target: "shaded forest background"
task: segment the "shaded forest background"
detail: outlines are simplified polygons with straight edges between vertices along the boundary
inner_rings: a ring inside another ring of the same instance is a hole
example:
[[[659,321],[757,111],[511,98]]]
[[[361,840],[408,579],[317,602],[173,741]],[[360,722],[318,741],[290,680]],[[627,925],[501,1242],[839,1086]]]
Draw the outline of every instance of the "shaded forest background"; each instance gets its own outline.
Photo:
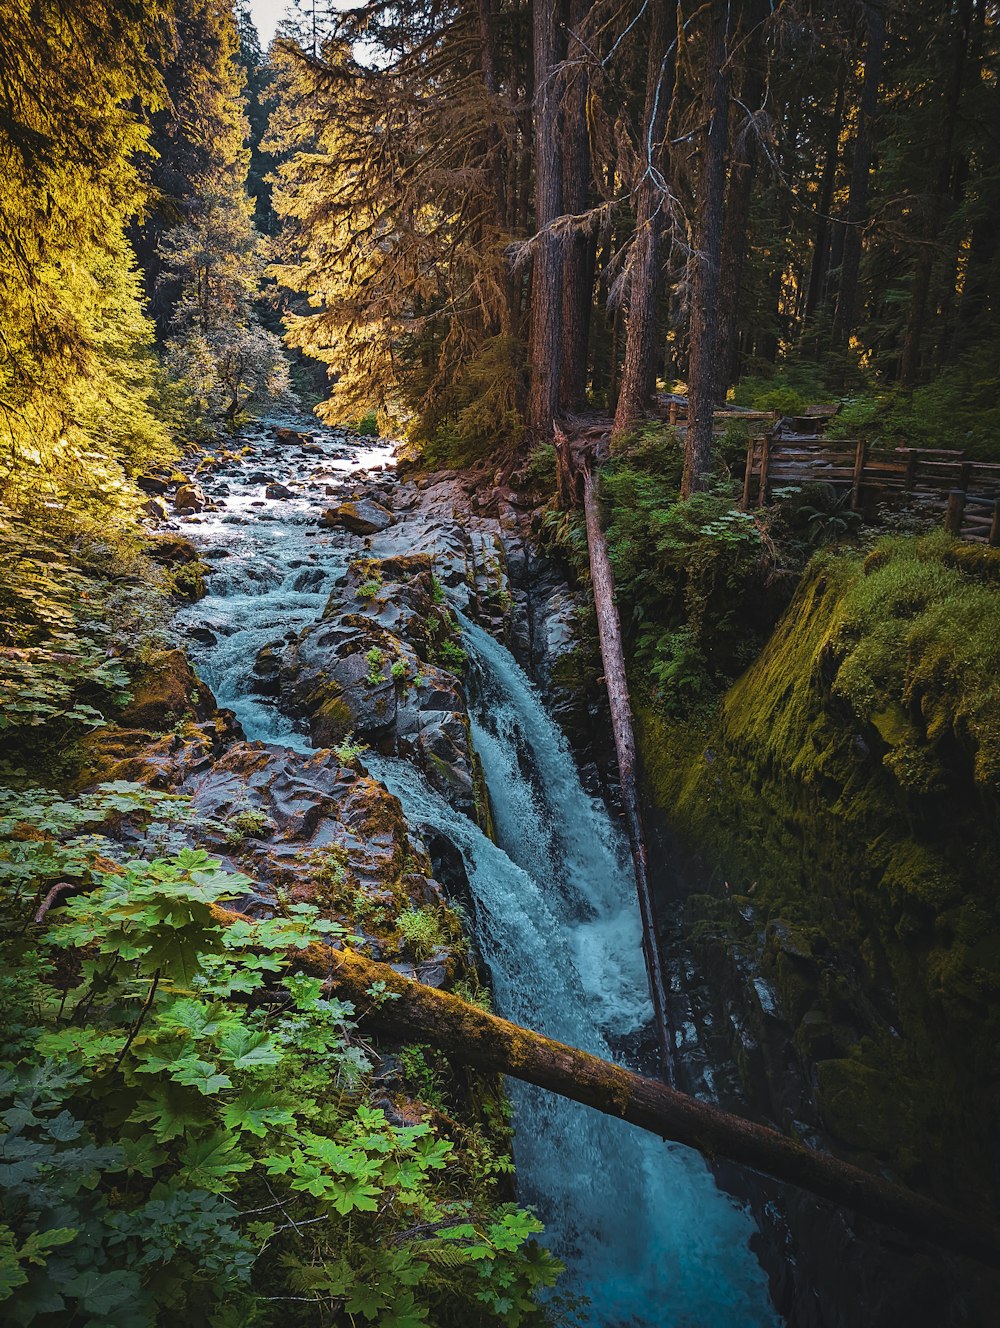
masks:
[[[66,1],[8,5],[0,111],[4,182],[0,216],[2,484],[6,502],[115,500],[132,475],[179,442],[288,392],[288,367],[277,338],[284,331],[301,391],[330,420],[377,414],[383,428],[408,434],[434,460],[464,461],[549,435],[554,416],[593,409],[613,413],[619,434],[638,421],[656,386],[687,385],[693,406],[688,489],[708,470],[710,406],[730,394],[742,403],[791,409],[811,399],[848,396],[851,431],[990,453],[995,439],[1000,103],[996,6],[983,0],[954,3],[681,5],[636,0],[367,4],[345,13],[306,5],[265,59],[246,13],[208,0],[142,5]]]

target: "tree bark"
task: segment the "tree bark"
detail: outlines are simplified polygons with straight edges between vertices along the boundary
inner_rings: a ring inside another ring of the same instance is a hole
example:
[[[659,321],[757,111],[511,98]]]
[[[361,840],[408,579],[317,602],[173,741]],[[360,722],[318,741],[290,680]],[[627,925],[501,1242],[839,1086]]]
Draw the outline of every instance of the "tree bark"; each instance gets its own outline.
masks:
[[[724,218],[729,99],[729,77],[727,61],[728,26],[731,9],[728,3],[710,0],[705,58],[704,102],[708,123],[703,142],[691,301],[688,382],[688,422],[681,493],[685,498],[704,486],[711,465],[713,416],[718,376],[718,310],[722,240]]]
[[[874,123],[883,62],[886,36],[885,21],[879,5],[867,2],[864,6],[867,35],[865,66],[851,174],[848,210],[843,229],[843,249],[833,330],[833,342],[836,349],[846,347],[855,323],[862,243],[862,229],[868,217],[869,177],[874,146]]]
[[[584,504],[593,595],[597,615],[600,645],[619,770],[620,792],[632,855],[643,933],[642,944],[657,1030],[663,1078],[669,1083],[675,1082],[674,1051],[667,988],[661,961],[656,913],[649,880],[647,853],[637,785],[638,761],[618,611],[615,602],[614,578],[600,519],[599,504],[593,477],[588,466],[583,473]]]
[[[535,238],[529,346],[529,388],[526,425],[540,438],[550,438],[559,403],[559,380],[562,355],[563,283],[562,242],[547,228],[562,212],[563,151],[559,109],[559,86],[554,71],[561,57],[558,22],[560,7],[556,0],[533,0],[533,30],[535,182]]]
[[[559,406],[564,412],[580,409],[585,403],[588,374],[588,356],[596,258],[596,238],[591,227],[573,230],[563,243],[562,350],[560,365]],[[563,212],[575,216],[583,214],[591,201],[591,158],[587,119],[588,76],[583,66],[568,70],[562,100],[562,118],[564,137],[563,160]],[[578,32],[591,6],[591,0],[570,0],[569,23],[574,32]],[[571,59],[576,52],[570,48],[567,53]]]
[[[364,1029],[393,1039],[427,1042],[473,1068],[521,1079],[714,1157],[724,1158],[809,1191],[866,1216],[995,1267],[1000,1266],[1000,1234],[989,1226],[829,1155],[812,1150],[767,1127],[751,1122],[580,1050],[515,1025],[453,995],[401,976],[393,968],[352,953],[313,943],[308,949],[291,951],[289,957],[297,968],[325,979],[341,999],[353,1002]],[[215,914],[222,923],[232,923],[239,915],[216,907]]]
[[[956,330],[951,349],[952,358],[957,358],[970,348],[975,336],[981,330],[983,317],[991,308],[991,289],[995,283],[997,253],[1000,248],[1000,228],[997,224],[994,208],[989,205],[996,198],[989,196],[980,202],[980,212],[973,223],[969,240],[968,262],[956,320]],[[991,143],[994,153],[1000,153],[1000,77],[994,85],[989,130]]]
[[[665,171],[666,148],[663,142],[673,90],[675,60],[668,55],[668,43],[674,27],[676,6],[664,2],[652,5],[643,125],[644,137],[640,149],[641,178],[636,191],[636,229],[629,264],[626,342],[621,381],[611,438],[615,439],[630,431],[641,415],[653,386],[662,239],[664,231],[662,189],[652,174]]]
[[[817,219],[805,312],[805,320],[809,323],[823,303],[831,255],[830,214],[833,201],[839,155],[839,148],[845,96],[845,79],[840,77],[837,84],[836,99],[826,144],[817,207]]]
[[[900,358],[899,379],[904,386],[912,386],[919,366],[922,337],[936,253],[936,245],[949,195],[952,177],[954,137],[972,21],[972,0],[963,0],[957,7],[957,20],[953,44],[953,53],[944,100],[938,167],[926,216],[920,230],[921,244],[918,253],[910,304],[910,312]],[[955,23],[950,6],[941,21]]]
[[[718,333],[716,398],[723,401],[727,388],[737,380],[739,364],[738,314],[747,250],[750,212],[758,160],[758,132],[755,125],[747,123],[729,166],[720,263],[720,292],[718,302]],[[765,82],[762,62],[767,5],[755,0],[748,12],[749,31],[745,36],[743,44],[745,67],[740,99],[747,112],[753,113],[763,99]]]

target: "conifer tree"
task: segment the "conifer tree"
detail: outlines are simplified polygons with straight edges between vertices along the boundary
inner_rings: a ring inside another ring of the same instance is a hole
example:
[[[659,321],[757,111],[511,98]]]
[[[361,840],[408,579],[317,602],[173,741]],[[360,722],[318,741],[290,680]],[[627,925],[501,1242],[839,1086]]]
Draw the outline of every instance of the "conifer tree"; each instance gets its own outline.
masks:
[[[4,8],[0,61],[0,487],[6,502],[46,499],[79,501],[82,493],[125,494],[124,474],[168,447],[167,433],[159,420],[151,338],[124,229],[146,198],[137,163],[148,146],[142,108],[162,104],[163,86],[151,55],[171,40],[166,5],[73,0],[14,0]]]
[[[288,392],[288,369],[278,339],[261,327],[254,305],[264,265],[262,242],[253,225],[254,204],[247,192],[250,154],[236,19],[231,4],[210,0],[176,0],[177,42],[162,72],[171,104],[154,122],[153,142],[159,154],[153,172],[158,205],[137,237],[167,362],[183,396],[186,426],[197,429],[201,420],[223,418],[232,426],[245,408]]]

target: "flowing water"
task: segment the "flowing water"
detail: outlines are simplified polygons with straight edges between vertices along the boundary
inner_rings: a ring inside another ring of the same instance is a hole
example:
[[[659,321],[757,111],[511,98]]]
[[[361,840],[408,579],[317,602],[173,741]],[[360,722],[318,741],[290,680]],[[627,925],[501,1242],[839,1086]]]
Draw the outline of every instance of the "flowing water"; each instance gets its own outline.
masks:
[[[624,837],[605,807],[583,791],[570,750],[530,681],[507,650],[474,624],[462,621],[473,670],[472,730],[490,791],[498,843],[444,801],[412,766],[396,758],[366,757],[370,771],[400,798],[411,824],[444,834],[463,854],[475,903],[477,940],[492,973],[497,1012],[534,1029],[612,1059],[611,1047],[640,1037],[652,1018],[640,946],[640,922]],[[758,1328],[776,1324],[763,1272],[748,1246],[755,1229],[751,1217],[720,1191],[699,1154],[528,1085],[509,1083],[515,1110],[515,1150],[521,1201],[533,1204],[546,1224],[548,1241],[568,1266],[565,1289],[590,1299],[586,1321],[598,1328]],[[186,625],[208,625],[216,639],[191,651],[222,705],[235,709],[250,738],[308,750],[308,739],[272,707],[249,695],[249,671],[258,648],[281,640],[319,615],[333,576],[348,556],[308,524],[307,508],[295,500],[280,504],[279,520],[255,520],[250,501],[234,483],[230,514],[207,519],[194,537],[210,551],[228,548],[207,598],[181,615]]]

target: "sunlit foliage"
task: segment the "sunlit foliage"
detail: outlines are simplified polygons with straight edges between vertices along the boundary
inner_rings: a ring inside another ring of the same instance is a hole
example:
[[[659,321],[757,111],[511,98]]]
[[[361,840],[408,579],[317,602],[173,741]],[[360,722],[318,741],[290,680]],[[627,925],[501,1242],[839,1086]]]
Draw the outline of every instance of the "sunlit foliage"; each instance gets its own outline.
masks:
[[[0,492],[7,501],[22,502],[26,494],[62,502],[81,483],[114,494],[126,472],[167,447],[167,435],[157,416],[155,367],[135,269],[123,232],[146,198],[138,162],[148,143],[140,107],[160,104],[164,93],[153,55],[171,37],[164,4],[111,4],[85,0],[14,0],[4,7],[0,56]]]

